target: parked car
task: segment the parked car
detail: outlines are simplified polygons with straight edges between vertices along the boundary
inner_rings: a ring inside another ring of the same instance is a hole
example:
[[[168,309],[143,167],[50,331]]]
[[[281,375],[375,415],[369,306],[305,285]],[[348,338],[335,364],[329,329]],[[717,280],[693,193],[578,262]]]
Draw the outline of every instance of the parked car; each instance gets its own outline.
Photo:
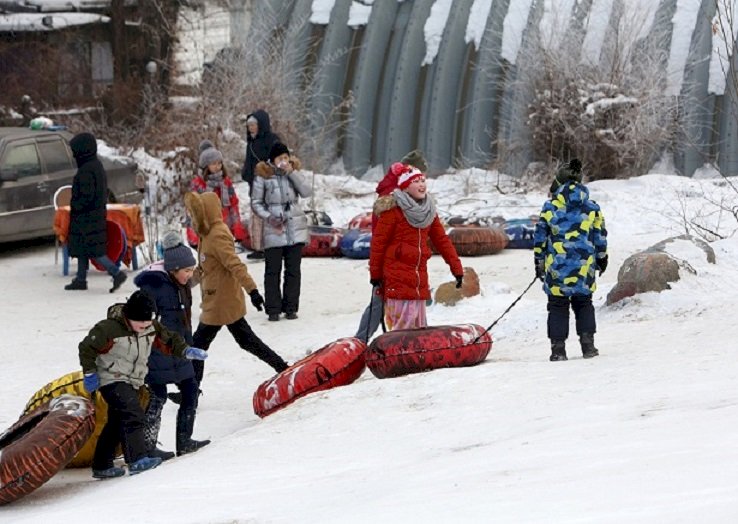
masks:
[[[16,127],[0,127],[0,243],[53,235],[54,206],[52,199],[59,186],[71,185],[77,168],[68,143],[73,135],[66,131],[33,130]],[[143,198],[136,184],[137,165],[134,161],[119,158],[111,159],[99,155],[107,173],[110,200],[114,202],[137,203]]]

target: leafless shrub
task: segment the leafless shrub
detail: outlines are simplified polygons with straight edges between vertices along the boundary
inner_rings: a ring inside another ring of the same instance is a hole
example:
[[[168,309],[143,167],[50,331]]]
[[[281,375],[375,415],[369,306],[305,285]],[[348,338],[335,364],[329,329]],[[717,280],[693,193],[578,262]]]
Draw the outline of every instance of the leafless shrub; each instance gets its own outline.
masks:
[[[606,39],[603,55],[609,58],[595,63],[585,60],[565,41],[560,45],[551,47],[541,44],[532,48],[533,56],[521,58],[537,66],[531,73],[535,96],[529,110],[529,126],[532,131],[535,159],[552,164],[573,157],[581,158],[591,179],[625,177],[644,173],[663,149],[669,148],[677,129],[678,99],[664,94],[666,83],[665,52],[653,41],[636,41],[638,17],[623,15],[614,30],[614,37]]]

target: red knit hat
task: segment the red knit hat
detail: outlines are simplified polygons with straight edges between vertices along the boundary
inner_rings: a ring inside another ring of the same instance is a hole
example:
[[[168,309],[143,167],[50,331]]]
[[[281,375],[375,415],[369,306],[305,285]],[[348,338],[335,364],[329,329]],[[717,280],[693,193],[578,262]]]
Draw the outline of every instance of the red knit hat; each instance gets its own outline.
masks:
[[[422,172],[416,168],[411,166],[406,166],[406,168],[398,177],[398,184],[399,189],[404,190],[416,179],[425,175]]]

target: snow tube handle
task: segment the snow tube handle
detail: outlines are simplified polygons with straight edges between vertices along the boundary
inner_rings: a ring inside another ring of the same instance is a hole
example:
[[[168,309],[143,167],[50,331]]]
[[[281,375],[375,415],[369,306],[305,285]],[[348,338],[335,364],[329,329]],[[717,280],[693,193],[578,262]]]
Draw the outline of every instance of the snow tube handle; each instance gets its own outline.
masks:
[[[321,385],[326,382],[332,379],[333,377],[330,371],[322,364],[318,364],[315,369],[315,374],[318,384]]]

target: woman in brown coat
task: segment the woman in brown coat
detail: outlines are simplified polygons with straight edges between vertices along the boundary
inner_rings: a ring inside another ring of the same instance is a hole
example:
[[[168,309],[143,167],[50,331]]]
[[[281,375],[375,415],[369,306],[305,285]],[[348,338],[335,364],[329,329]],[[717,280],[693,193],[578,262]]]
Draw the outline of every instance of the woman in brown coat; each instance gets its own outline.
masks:
[[[195,276],[199,276],[202,297],[199,324],[193,336],[194,346],[207,350],[222,326],[226,326],[240,347],[250,352],[271,366],[275,371],[280,372],[288,367],[287,363],[258,337],[245,320],[246,306],[243,291],[248,292],[252,304],[261,312],[264,301],[246,266],[235,253],[234,238],[222,217],[220,200],[216,194],[211,192],[201,194],[191,193],[185,194],[185,204],[193,223],[194,228],[200,239],[198,250],[199,265]],[[201,361],[198,365],[194,363],[196,379],[200,384],[203,378],[204,366]]]

